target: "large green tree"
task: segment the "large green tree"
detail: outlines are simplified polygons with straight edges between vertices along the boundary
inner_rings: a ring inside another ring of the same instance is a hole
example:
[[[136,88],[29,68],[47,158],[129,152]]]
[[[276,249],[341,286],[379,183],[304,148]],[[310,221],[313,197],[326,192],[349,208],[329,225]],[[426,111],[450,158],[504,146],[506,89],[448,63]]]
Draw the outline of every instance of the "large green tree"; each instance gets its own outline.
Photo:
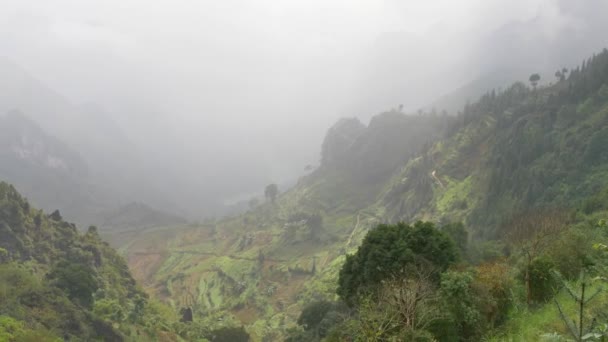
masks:
[[[367,234],[357,252],[348,256],[339,276],[338,294],[341,298],[350,303],[355,302],[358,295],[375,289],[384,280],[396,277],[408,276],[408,271],[417,266],[423,265],[439,272],[446,270],[449,265],[456,261],[458,253],[452,240],[443,232],[437,229],[432,222],[419,222],[412,225],[401,223],[393,225],[381,224]]]

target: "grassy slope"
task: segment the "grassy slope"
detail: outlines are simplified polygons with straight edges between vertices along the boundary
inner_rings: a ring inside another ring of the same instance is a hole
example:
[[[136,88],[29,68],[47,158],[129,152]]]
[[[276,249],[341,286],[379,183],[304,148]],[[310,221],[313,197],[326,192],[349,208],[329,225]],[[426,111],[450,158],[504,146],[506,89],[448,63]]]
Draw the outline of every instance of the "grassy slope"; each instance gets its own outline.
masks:
[[[565,337],[570,337],[566,327],[560,316],[557,306],[554,302],[549,302],[535,309],[528,309],[524,306],[513,309],[510,313],[506,324],[495,331],[485,340],[495,342],[502,341],[500,342],[538,341],[543,339],[543,335],[553,333],[557,333]],[[605,291],[601,291],[589,304],[586,308],[584,316],[585,323],[584,327],[588,327],[594,317],[597,317],[597,313],[605,309],[605,304],[608,300],[608,295]],[[578,321],[578,305],[566,291],[563,290],[554,298],[559,302],[562,309],[569,319]],[[595,293],[599,289],[603,289],[602,285],[596,283],[587,288],[587,295]],[[570,287],[575,290],[580,291],[577,282],[570,282]]]

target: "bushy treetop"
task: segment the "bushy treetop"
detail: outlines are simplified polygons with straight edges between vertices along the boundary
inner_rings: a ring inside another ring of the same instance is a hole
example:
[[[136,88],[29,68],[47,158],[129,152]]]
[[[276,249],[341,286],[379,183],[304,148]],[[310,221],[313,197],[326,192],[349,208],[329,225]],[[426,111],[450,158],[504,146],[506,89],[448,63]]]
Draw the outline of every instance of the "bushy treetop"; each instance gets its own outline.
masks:
[[[339,276],[338,295],[347,302],[352,302],[359,293],[366,292],[372,289],[384,280],[397,276],[406,276],[409,268],[422,265],[435,269],[439,272],[446,270],[449,265],[457,260],[457,252],[454,243],[445,233],[437,229],[433,223],[420,221],[412,225],[401,223],[392,225],[382,224],[369,232],[356,253],[348,256]]]

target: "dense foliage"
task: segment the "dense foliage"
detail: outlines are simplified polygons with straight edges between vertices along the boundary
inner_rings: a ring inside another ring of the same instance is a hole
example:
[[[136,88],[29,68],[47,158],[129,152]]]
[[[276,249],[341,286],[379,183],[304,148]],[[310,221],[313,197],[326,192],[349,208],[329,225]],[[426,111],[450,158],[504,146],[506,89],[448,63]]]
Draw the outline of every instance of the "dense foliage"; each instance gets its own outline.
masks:
[[[445,270],[451,264],[456,261],[457,253],[453,241],[431,223],[427,222],[418,222],[411,226],[401,223],[394,225],[380,225],[368,233],[358,250],[354,255],[347,256],[345,264],[340,272],[338,293],[343,300],[350,301],[361,292],[368,292],[383,281],[401,274],[407,274],[412,266],[419,266],[433,268],[440,272]]]
[[[146,340],[153,339],[160,327],[149,320],[158,310],[148,304],[148,296],[136,286],[124,260],[98,236],[96,228],[92,226],[86,234],[79,233],[74,225],[63,221],[58,211],[48,216],[33,207],[11,186],[0,182],[0,303],[0,341],[53,341],[57,339],[84,340],[100,339],[118,341],[128,338],[134,330],[143,330],[139,339]]]
[[[502,91],[490,91],[477,102],[469,105],[450,123],[445,137],[410,161],[387,192],[383,200],[391,219],[411,221],[423,215],[440,220],[464,221],[474,232],[474,237],[488,239],[497,237],[497,228],[525,209],[549,207],[573,207],[593,196],[606,185],[605,141],[608,118],[608,49],[603,51],[570,72],[568,77],[548,87],[540,87],[533,91],[520,82]]]

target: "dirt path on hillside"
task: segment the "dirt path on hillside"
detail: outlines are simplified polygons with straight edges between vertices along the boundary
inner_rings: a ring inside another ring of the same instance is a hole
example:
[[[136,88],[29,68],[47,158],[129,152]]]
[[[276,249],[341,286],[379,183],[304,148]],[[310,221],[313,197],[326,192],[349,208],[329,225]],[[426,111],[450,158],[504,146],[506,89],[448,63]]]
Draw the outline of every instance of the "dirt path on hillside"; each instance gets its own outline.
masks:
[[[350,246],[351,242],[355,232],[356,232],[359,226],[360,220],[360,213],[357,214],[357,219],[356,224],[352,231],[346,244],[346,247]]]
[[[445,189],[445,187],[443,183],[436,175],[436,170],[433,170],[431,174],[431,177],[440,185],[442,189]]]

